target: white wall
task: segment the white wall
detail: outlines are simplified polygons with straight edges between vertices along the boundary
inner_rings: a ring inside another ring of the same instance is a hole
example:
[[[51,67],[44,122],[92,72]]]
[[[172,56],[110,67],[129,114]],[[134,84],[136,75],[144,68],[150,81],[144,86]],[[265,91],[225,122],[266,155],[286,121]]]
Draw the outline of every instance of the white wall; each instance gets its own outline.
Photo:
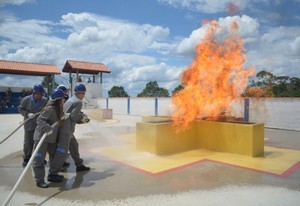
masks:
[[[87,92],[86,90],[85,98],[83,100],[85,107],[88,106],[93,106],[91,107],[97,106],[97,99],[101,97],[102,97],[102,84],[96,83],[82,83],[86,86]],[[73,86],[72,91],[74,91],[74,86],[75,88],[76,82]]]
[[[266,99],[251,99],[250,103],[249,120],[255,122],[265,122],[266,126],[274,128],[285,129],[300,130],[300,98],[268,98]]]
[[[130,98],[130,114],[135,115],[144,116],[155,115],[155,98]]]
[[[283,129],[300,130],[300,98],[249,98],[249,122],[265,123],[266,128],[267,127]],[[130,115],[136,115],[140,116],[155,115],[155,98],[142,98],[130,97]],[[114,114],[128,114],[127,106],[128,98],[101,98],[97,98],[97,106],[104,109],[107,107],[106,103],[108,99],[108,109],[112,109]],[[172,112],[171,98],[157,98],[157,115],[162,116],[170,116]],[[244,117],[244,99],[240,99],[233,103],[233,111],[229,114],[236,117]]]

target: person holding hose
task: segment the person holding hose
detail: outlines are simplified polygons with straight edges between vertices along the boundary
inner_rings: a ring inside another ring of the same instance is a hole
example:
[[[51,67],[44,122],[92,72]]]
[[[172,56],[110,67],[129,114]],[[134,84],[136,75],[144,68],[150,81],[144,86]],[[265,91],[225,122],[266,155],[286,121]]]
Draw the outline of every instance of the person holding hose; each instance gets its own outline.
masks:
[[[67,100],[64,105],[63,108],[65,115],[69,115],[69,117],[65,122],[64,120],[59,128],[57,144],[57,152],[56,152],[49,169],[48,181],[50,181],[49,178],[52,175],[57,175],[61,171],[69,150],[75,163],[77,172],[90,170],[90,168],[83,165],[83,161],[80,157],[79,152],[78,143],[73,134],[75,131],[75,127],[76,123],[85,123],[89,122],[88,116],[81,111],[82,107],[82,101],[85,95],[86,87],[82,84],[77,84],[74,89],[75,93],[72,97]],[[60,176],[64,177],[61,174]]]
[[[34,133],[34,142],[35,147],[36,147],[43,135],[48,132],[48,136],[45,138],[35,156],[33,162],[33,169],[34,177],[36,182],[36,186],[42,188],[48,188],[48,184],[44,181],[45,175],[45,169],[44,162],[47,151],[49,155],[50,168],[57,148],[57,137],[58,129],[62,121],[67,121],[62,117],[64,117],[63,110],[63,105],[65,101],[65,96],[63,91],[59,89],[54,89],[51,93],[51,98],[37,119],[37,125],[36,129]],[[64,178],[59,175],[51,175],[53,176],[48,175],[48,181],[59,182]],[[52,126],[55,122],[59,122],[52,128]]]
[[[47,99],[43,96],[45,93],[45,91],[42,85],[38,84],[36,84],[33,88],[33,93],[23,98],[18,108],[19,113],[24,117],[24,121],[28,119],[29,117],[29,121],[27,121],[24,125],[24,134],[23,155],[23,161],[22,165],[24,168],[27,164],[31,156],[33,149],[34,142],[33,138],[35,129],[37,125],[36,121],[38,117],[38,113],[44,108],[47,103]]]
[[[87,116],[86,114],[85,114],[81,111],[82,107],[82,100],[83,100],[85,96],[86,88],[84,84],[77,84],[74,89],[75,93],[72,97],[67,100],[65,105],[64,106],[64,112],[73,114],[72,113],[80,111],[80,116],[72,125],[72,129],[73,131],[71,135],[69,149],[70,154],[75,163],[76,167],[76,172],[86,171],[90,171],[90,167],[85,166],[83,163],[83,159],[80,158],[79,149],[79,145],[77,140],[74,135],[75,129],[75,125],[77,124],[81,124],[86,123],[90,121]]]
[[[68,89],[65,85],[61,84],[57,86],[57,89],[60,89],[64,92],[65,96],[65,100],[66,102],[69,98],[68,91]],[[63,167],[61,171],[62,171],[62,172],[66,170],[64,169],[70,166],[70,163],[66,161],[63,163]]]

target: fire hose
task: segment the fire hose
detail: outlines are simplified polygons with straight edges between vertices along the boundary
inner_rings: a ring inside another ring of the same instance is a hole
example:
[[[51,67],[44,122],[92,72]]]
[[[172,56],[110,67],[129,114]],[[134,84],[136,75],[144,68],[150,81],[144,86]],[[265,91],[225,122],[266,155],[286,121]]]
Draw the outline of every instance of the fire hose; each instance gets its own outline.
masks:
[[[45,139],[51,132],[48,132],[44,134],[39,141],[39,142],[35,148],[26,166],[23,171],[18,180],[2,205],[2,206],[6,206],[9,202],[14,194],[17,188],[24,177],[26,173],[33,161],[33,160]],[[60,122],[58,121],[57,121],[50,126],[53,128]],[[65,118],[65,116],[64,115],[61,119],[61,120],[65,120],[70,117],[68,115],[67,118]]]
[[[32,119],[28,118],[22,122],[21,123],[15,130],[10,133],[7,137],[3,139],[0,143],[1,144],[4,142],[10,137],[20,128],[27,122]],[[34,116],[38,115],[42,112],[38,112],[34,114]]]

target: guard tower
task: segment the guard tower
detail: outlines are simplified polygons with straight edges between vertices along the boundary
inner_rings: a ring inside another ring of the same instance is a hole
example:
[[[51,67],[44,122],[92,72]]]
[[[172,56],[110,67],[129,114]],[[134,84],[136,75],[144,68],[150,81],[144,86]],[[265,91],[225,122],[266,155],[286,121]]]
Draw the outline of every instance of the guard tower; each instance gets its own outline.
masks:
[[[69,80],[71,96],[74,89],[74,87],[77,82],[79,82],[83,83],[86,87],[87,88],[86,97],[83,101],[88,105],[93,105],[93,100],[99,97],[102,97],[102,91],[103,73],[110,73],[110,71],[104,64],[100,63],[87,62],[81,61],[71,60],[67,60],[62,70],[64,72],[70,73],[69,74]]]

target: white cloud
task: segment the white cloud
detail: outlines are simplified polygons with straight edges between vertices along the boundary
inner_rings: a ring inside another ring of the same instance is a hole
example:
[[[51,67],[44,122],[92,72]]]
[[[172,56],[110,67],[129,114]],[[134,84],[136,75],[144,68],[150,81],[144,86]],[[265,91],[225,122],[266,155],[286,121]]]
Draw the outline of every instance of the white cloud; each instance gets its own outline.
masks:
[[[169,29],[164,27],[147,24],[137,24],[130,22],[101,16],[89,13],[70,13],[63,15],[59,23],[47,21],[31,20],[20,20],[12,15],[7,14],[0,25],[0,35],[2,38],[0,46],[0,58],[8,60],[21,61],[39,63],[55,64],[61,69],[67,59],[72,59],[105,63],[111,70],[111,74],[106,76],[108,85],[106,87],[113,87],[116,83],[116,79],[125,87],[137,84],[131,84],[131,81],[142,82],[147,80],[166,81],[177,78],[173,75],[177,72],[170,72],[173,68],[165,64],[160,63],[158,58],[153,56],[168,54],[173,45],[168,43]],[[165,72],[158,72],[159,68]],[[149,76],[145,76],[144,72]]]
[[[299,77],[300,69],[299,65],[300,61],[300,39],[298,34],[300,33],[300,27],[274,27],[266,31],[258,40],[257,44],[255,44],[255,50],[250,50],[248,53],[248,57],[249,61],[256,65],[259,71],[263,69],[271,72],[276,75],[286,75],[291,77],[295,76]]]
[[[60,21],[62,25],[68,26],[79,32],[83,30],[87,27],[98,27],[98,24],[95,18],[90,15],[92,14],[86,13],[79,13],[81,14],[73,13],[69,13],[67,14],[62,16],[62,20]]]
[[[130,69],[134,67],[135,66],[140,66],[144,65],[155,64],[156,63],[156,59],[154,57],[148,56],[143,55],[133,54],[120,53],[120,54],[111,55],[103,60],[106,64],[110,65],[115,68],[119,68],[121,70],[126,69]],[[119,72],[118,69],[117,72]]]
[[[252,37],[256,37],[259,33],[259,23],[257,19],[254,19],[246,15],[241,15],[243,16],[236,16],[221,18],[217,21],[220,25],[228,30],[229,30],[232,22],[233,21],[237,22],[239,27],[238,30],[239,35],[240,35],[244,38]]]
[[[126,71],[125,71],[120,75],[127,81],[166,81],[173,80],[179,77],[179,75],[181,71],[176,68],[172,67],[169,66],[163,63],[159,63],[161,64],[143,66],[141,67],[135,67],[130,70],[130,72]]]
[[[33,3],[37,1],[35,0],[0,0],[0,7],[4,6],[8,4],[16,5],[20,5],[26,3]]]
[[[259,34],[259,24],[257,20],[245,15],[241,16],[237,16],[221,18],[218,21],[219,25],[221,26],[223,30],[223,34],[219,32],[219,35],[224,34],[230,30],[230,26],[232,21],[236,21],[237,22],[239,26],[238,33],[245,39],[246,43],[255,41],[255,38],[257,38]],[[203,26],[193,31],[192,32],[189,37],[182,40],[175,49],[176,53],[184,55],[188,55],[192,57],[194,54],[194,49],[197,44],[201,41],[204,36],[208,26],[204,25]]]
[[[43,77],[37,76],[32,76],[14,75],[10,75],[0,74],[0,86],[8,87],[11,85],[13,85],[15,87],[26,87],[31,88],[33,87],[35,83],[39,83],[42,81]]]
[[[1,36],[6,38],[11,39],[15,42],[25,42],[27,43],[34,42],[35,38],[31,38],[35,36],[41,37],[43,35],[49,35],[51,31],[49,27],[52,23],[48,21],[34,20],[20,20],[16,18],[13,16],[7,16],[0,18],[1,19],[0,30],[0,34]]]
[[[25,47],[18,49],[15,53],[11,53],[4,55],[6,60],[7,59],[14,60],[19,59],[17,60],[27,62],[44,63],[51,62],[52,64],[56,64],[60,62],[57,60],[63,60],[59,58],[62,48],[60,45],[58,45],[50,43],[44,43],[39,47]]]
[[[106,86],[104,93],[111,89],[112,86],[118,86],[122,85],[126,91],[130,91],[128,95],[134,96],[141,92],[145,87],[146,84],[150,81],[157,81],[160,87],[163,87],[171,91],[173,89],[179,84],[179,77],[184,68],[179,67],[171,66],[164,63],[154,64],[149,63],[139,66],[129,67],[119,70],[114,78],[112,75],[106,78]]]
[[[242,10],[246,8],[246,6],[252,1],[250,0],[222,0],[224,1],[216,0],[157,0],[160,2],[165,3],[176,8],[181,8],[186,9],[191,11],[195,11],[212,14],[211,13],[225,12],[228,10],[228,6],[230,5],[234,5],[238,7],[238,9]]]
[[[300,56],[300,36],[299,36],[297,37],[296,38],[296,39],[288,44],[289,50],[290,50],[292,55]]]
[[[1,50],[2,58],[17,57],[17,54],[27,50],[33,51],[37,49],[45,48],[46,54],[48,56],[49,47],[58,49],[55,53],[63,54],[69,57],[85,59],[86,57],[101,59],[111,55],[112,52],[122,52],[141,53],[150,50],[154,50],[158,52],[161,48],[165,54],[169,47],[165,41],[169,34],[169,29],[158,26],[146,24],[141,25],[133,23],[87,13],[76,14],[70,13],[62,16],[60,24],[48,21],[32,20],[20,20],[11,15],[6,15],[5,18],[1,18],[0,31],[0,36],[4,38],[1,42],[1,47],[7,51]],[[63,38],[58,36],[62,31],[68,34],[68,38]],[[8,47],[11,42],[13,47]],[[40,52],[37,57],[40,57]],[[23,58],[18,60],[25,60]]]
[[[266,70],[271,72],[275,75],[286,75],[292,77],[299,77],[300,69],[299,65],[300,61],[300,27],[286,27],[282,26],[278,27],[273,27],[266,29],[262,32],[260,29],[260,25],[259,21],[248,16],[242,15],[244,16],[237,16],[221,18],[217,22],[224,28],[229,28],[230,23],[233,19],[238,22],[239,28],[238,32],[245,41],[245,45],[247,58],[247,64],[256,66],[256,71]],[[204,36],[206,29],[205,25],[191,32],[190,36],[181,40],[178,44],[175,50],[178,54],[189,56],[191,59],[195,55],[194,50],[195,46],[199,43]]]
[[[152,48],[154,45],[157,50],[157,45],[169,35],[169,29],[159,26],[155,26],[147,24],[143,24],[141,25],[119,20],[96,15],[88,13],[84,13],[76,14],[70,13],[63,16],[62,24],[64,25],[71,26],[75,31],[68,36],[68,43],[71,46],[78,47],[80,46],[89,47],[90,50],[95,51],[99,50],[103,52],[111,52],[116,51],[120,52],[124,51],[137,53]]]
[[[10,14],[1,12],[0,17],[0,59],[55,64],[61,69],[67,59],[71,59],[105,63],[111,70],[111,74],[106,74],[104,78],[104,86],[107,91],[114,85],[123,86],[130,96],[135,95],[141,91],[149,81],[157,81],[161,87],[171,90],[178,85],[180,74],[183,70],[182,63],[176,66],[177,62],[186,61],[192,61],[194,53],[194,48],[204,35],[206,30],[205,25],[192,31],[189,36],[179,40],[177,36],[170,40],[170,29],[159,25],[141,24],[107,17],[90,13],[70,13],[63,15],[59,22],[44,21],[32,19],[26,20],[21,20]],[[277,75],[285,74],[289,76],[299,75],[299,56],[300,48],[299,27],[277,27],[260,29],[261,20],[244,15],[219,18],[218,23],[225,29],[229,27],[231,20],[236,20],[239,24],[239,33],[244,39],[246,44],[248,63],[257,66],[258,70],[267,69]],[[190,1],[186,0],[159,0],[162,2],[190,9],[193,5],[197,9],[212,12],[222,11],[226,2],[197,0]],[[247,0],[245,1],[236,1],[244,7],[255,0]],[[5,79],[9,85],[10,80]],[[220,31],[219,35],[225,35]]]
[[[2,59],[21,61],[53,63],[50,59],[56,59],[58,56],[58,52],[61,48],[65,41],[53,35],[51,28],[54,24],[48,21],[32,20],[20,20],[11,15],[6,14],[5,18],[1,18],[0,31],[0,36],[5,40],[2,40],[0,46],[1,50],[0,54]]]

